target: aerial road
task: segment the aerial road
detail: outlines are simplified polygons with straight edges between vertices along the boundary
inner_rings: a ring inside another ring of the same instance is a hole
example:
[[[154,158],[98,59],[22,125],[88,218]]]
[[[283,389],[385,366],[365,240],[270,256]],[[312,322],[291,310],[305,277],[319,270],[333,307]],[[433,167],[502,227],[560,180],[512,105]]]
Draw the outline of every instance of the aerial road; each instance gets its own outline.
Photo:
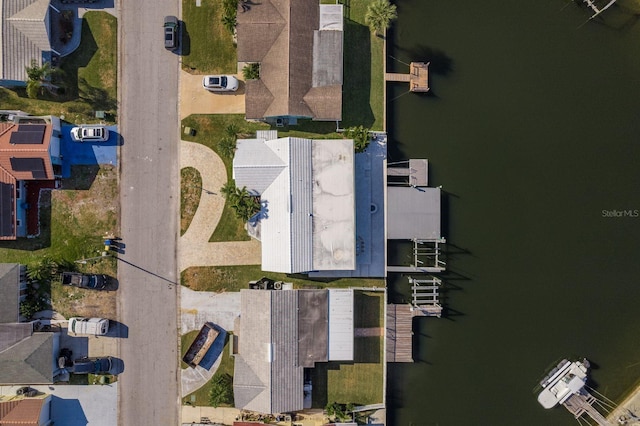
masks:
[[[128,330],[128,337],[121,339],[119,351],[125,368],[119,377],[119,424],[124,426],[135,425],[178,425],[179,421],[178,327],[177,323],[178,283],[176,254],[179,199],[179,178],[178,55],[164,48],[162,27],[165,14],[179,16],[179,3],[175,0],[120,1],[119,39],[119,67],[120,131],[122,138],[120,165],[121,236],[124,250],[118,254],[119,304],[119,320]]]

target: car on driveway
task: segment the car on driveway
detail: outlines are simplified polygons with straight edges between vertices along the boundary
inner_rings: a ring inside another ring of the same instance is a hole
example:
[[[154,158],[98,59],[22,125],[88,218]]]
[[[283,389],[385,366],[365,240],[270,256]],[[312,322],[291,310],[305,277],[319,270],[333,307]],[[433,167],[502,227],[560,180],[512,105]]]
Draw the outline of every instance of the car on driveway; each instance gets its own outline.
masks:
[[[63,285],[68,285],[83,288],[98,290],[105,290],[109,281],[107,276],[103,274],[85,274],[74,272],[63,272],[61,275],[61,281]]]
[[[72,372],[76,374],[99,374],[110,373],[112,366],[112,357],[95,358],[83,357],[75,360],[73,364]]]
[[[166,16],[164,19],[164,32],[165,48],[173,51],[178,48],[178,32],[179,22],[176,16]]]
[[[109,132],[107,128],[103,126],[81,126],[72,128],[71,132],[71,136],[74,141],[81,142],[106,142],[109,138]]]
[[[214,92],[233,92],[237,90],[239,86],[239,81],[235,76],[231,75],[208,75],[203,78],[202,86],[207,90]]]

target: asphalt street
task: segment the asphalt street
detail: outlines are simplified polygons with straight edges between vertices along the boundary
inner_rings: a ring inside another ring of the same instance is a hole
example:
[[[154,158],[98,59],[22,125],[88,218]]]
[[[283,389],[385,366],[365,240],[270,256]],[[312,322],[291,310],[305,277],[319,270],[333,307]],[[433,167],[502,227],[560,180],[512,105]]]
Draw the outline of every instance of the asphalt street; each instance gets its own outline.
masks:
[[[178,327],[177,320],[178,297],[177,246],[179,203],[179,149],[178,86],[179,56],[164,49],[162,28],[164,15],[179,15],[179,2],[175,0],[120,1],[120,24],[119,80],[121,151],[121,237],[126,249],[119,256],[118,274],[119,282],[119,319],[128,329],[128,337],[120,340],[119,354],[124,364],[124,372],[119,376],[118,415],[119,425],[175,425],[179,423]]]

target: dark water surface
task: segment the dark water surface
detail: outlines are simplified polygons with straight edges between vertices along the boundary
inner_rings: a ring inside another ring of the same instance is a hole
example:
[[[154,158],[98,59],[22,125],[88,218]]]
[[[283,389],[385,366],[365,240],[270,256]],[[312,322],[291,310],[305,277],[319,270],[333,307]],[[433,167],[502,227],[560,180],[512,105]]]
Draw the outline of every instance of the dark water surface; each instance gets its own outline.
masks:
[[[585,356],[597,365],[591,372],[593,387],[616,400],[640,378],[640,217],[607,217],[603,211],[619,210],[637,216],[640,204],[640,21],[615,9],[616,22],[585,24],[587,11],[562,0],[512,1],[398,0],[399,18],[389,36],[389,54],[400,61],[431,59],[433,96],[412,95],[402,83],[389,84],[387,125],[390,135],[390,160],[425,157],[430,160],[431,185],[442,185],[447,193],[445,235],[450,243],[449,272],[445,275],[447,318],[418,320],[415,324],[414,365],[393,365],[389,370],[389,423],[395,425],[575,425],[573,417],[564,409],[543,410],[532,391],[550,364],[566,356]],[[400,278],[391,286],[391,297],[401,301],[408,285]],[[405,72],[408,68],[390,57],[389,71]]]

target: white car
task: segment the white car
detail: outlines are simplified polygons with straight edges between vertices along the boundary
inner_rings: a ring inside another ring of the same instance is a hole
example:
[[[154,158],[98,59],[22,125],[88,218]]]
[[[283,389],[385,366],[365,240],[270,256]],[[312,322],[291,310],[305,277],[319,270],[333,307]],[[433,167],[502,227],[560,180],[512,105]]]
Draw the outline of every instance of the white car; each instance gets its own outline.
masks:
[[[71,136],[74,141],[83,142],[106,142],[109,138],[109,132],[107,128],[103,126],[81,126],[72,128],[71,132]]]
[[[204,88],[210,91],[219,92],[232,92],[237,91],[239,85],[239,81],[235,76],[229,75],[208,75],[203,78],[203,82],[202,84]]]

